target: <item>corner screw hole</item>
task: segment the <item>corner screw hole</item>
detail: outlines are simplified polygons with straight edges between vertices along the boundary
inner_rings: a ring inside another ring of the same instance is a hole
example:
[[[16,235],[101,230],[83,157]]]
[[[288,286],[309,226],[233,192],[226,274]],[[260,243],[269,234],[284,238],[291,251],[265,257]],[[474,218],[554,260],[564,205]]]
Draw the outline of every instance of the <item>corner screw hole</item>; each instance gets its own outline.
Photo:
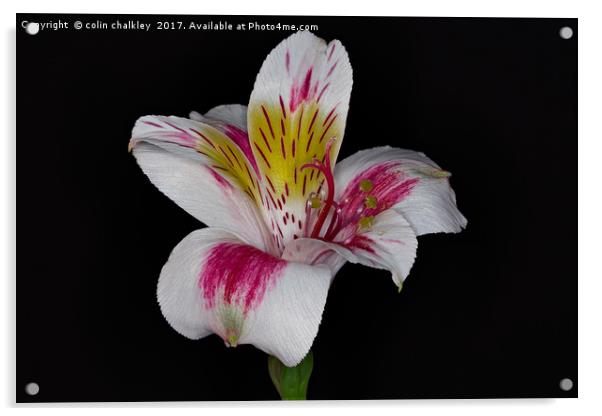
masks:
[[[561,38],[567,40],[573,37],[573,31],[571,27],[567,26],[564,26],[566,27],[562,27],[559,31],[559,34]]]
[[[31,35],[34,35],[38,33],[40,29],[40,27],[39,23],[31,22],[27,22],[24,26],[26,32]]]
[[[28,383],[25,387],[25,391],[28,395],[33,396],[37,395],[39,392],[40,388],[38,384],[34,382],[30,382],[32,383]]]
[[[564,378],[559,383],[561,390],[565,391],[569,392],[568,391],[572,390],[573,386],[573,381],[569,378]]]

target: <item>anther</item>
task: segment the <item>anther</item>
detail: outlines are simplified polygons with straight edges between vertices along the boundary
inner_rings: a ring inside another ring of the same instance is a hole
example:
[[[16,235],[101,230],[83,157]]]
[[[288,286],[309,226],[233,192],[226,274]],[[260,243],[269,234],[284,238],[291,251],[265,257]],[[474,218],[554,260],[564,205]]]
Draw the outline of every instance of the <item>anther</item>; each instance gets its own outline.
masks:
[[[367,179],[362,179],[364,180],[361,180],[359,187],[361,191],[366,192],[370,192],[373,188],[373,183],[372,181]]]
[[[319,196],[314,196],[309,199],[309,206],[313,209],[317,209],[322,207],[322,201]]]
[[[369,195],[365,197],[364,204],[367,209],[368,208],[373,208],[371,209],[377,208],[377,199],[373,195]]]
[[[361,229],[369,229],[373,226],[374,220],[374,216],[364,216],[363,218],[362,216],[358,222],[360,230]]]

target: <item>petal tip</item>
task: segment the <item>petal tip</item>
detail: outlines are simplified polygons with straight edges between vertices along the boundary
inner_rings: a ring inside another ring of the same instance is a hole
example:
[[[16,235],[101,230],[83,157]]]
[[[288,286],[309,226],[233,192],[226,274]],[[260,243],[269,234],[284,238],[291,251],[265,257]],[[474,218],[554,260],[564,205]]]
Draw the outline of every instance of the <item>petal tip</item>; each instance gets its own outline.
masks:
[[[398,272],[393,271],[392,274],[392,279],[397,288],[397,293],[401,293],[401,292],[403,288],[404,279],[400,273]]]
[[[224,341],[226,347],[230,347],[234,348],[238,346],[238,337],[235,335],[231,335]]]

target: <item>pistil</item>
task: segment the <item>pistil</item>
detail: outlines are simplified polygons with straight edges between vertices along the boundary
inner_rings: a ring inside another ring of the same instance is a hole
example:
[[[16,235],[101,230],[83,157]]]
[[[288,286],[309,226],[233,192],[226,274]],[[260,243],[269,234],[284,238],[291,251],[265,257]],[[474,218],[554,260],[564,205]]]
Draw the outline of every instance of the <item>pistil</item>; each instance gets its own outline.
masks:
[[[302,165],[300,169],[303,170],[309,168],[313,168],[319,170],[323,175],[326,181],[327,191],[325,202],[318,198],[318,200],[322,203],[322,208],[317,219],[310,236],[312,238],[318,238],[331,209],[335,205],[334,198],[335,188],[333,175],[331,165],[330,151],[335,139],[333,138],[328,141],[325,151],[324,163],[316,159],[315,159],[310,163]],[[316,196],[310,196],[310,200],[308,202],[308,206],[314,208],[314,204]],[[335,209],[333,216],[337,215],[336,210]],[[333,218],[330,225],[332,226],[332,222],[336,219]],[[305,221],[309,224],[309,218]],[[328,235],[328,229],[326,233]]]

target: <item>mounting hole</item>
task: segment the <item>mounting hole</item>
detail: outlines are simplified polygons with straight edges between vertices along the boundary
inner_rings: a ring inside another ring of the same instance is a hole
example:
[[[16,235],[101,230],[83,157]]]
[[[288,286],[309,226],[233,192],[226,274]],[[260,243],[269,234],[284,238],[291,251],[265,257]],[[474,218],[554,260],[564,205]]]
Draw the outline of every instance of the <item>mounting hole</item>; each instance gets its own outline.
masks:
[[[28,34],[33,35],[37,34],[39,32],[40,28],[39,24],[34,22],[29,22],[25,25],[25,29]]]
[[[38,384],[34,382],[30,382],[32,383],[28,383],[25,387],[25,392],[29,395],[34,396],[38,394],[40,389]]]
[[[564,391],[568,391],[572,390],[573,386],[573,381],[569,378],[565,378],[561,380],[559,384],[560,388]]]
[[[567,26],[564,26],[566,27],[562,27],[559,31],[559,34],[561,38],[567,40],[573,37],[573,31],[571,27]]]

